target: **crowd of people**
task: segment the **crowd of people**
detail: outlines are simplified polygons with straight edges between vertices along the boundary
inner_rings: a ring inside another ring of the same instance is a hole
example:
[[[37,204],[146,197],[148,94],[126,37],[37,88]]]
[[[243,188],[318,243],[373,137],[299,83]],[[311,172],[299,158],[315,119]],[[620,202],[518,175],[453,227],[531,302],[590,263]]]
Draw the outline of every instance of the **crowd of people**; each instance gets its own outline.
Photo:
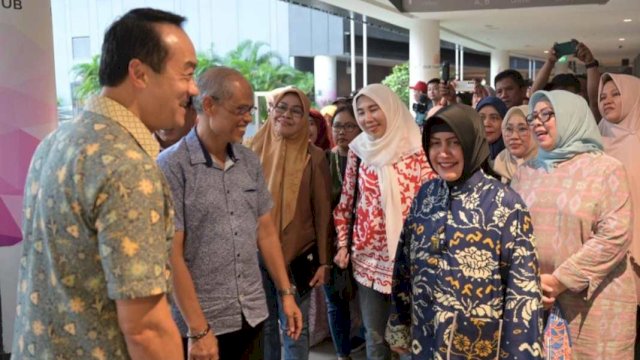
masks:
[[[182,27],[184,17],[154,9],[133,9],[111,25],[105,34],[99,76],[102,89],[76,120],[62,125],[42,141],[33,157],[25,187],[23,232],[24,250],[20,265],[17,314],[12,352],[15,359],[309,359],[311,290],[316,287],[323,292],[330,332],[338,359],[349,359],[355,339],[363,335],[367,359],[634,359],[640,295],[640,217],[633,214],[640,201],[640,164],[633,156],[640,148],[640,79],[629,75],[599,73],[597,60],[584,44],[578,44],[575,55],[587,68],[586,78],[558,74],[548,82],[556,57],[553,49],[530,90],[518,70],[506,70],[495,77],[496,90],[478,84],[467,105],[456,95],[453,85],[434,79],[413,85],[416,115],[384,84],[372,84],[321,109],[313,109],[311,99],[293,84],[269,92],[267,118],[253,138],[243,137],[257,110],[251,84],[238,70],[213,66],[194,78],[197,61],[193,45]],[[353,334],[353,317],[362,317],[362,329]]]

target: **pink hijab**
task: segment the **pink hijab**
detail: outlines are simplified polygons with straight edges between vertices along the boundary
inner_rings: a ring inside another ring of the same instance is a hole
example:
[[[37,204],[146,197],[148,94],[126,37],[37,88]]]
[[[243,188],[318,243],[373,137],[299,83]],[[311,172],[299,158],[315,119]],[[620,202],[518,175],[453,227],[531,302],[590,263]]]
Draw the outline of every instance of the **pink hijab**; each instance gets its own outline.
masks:
[[[605,118],[598,124],[602,136],[605,153],[619,160],[625,167],[627,173],[633,208],[632,231],[632,243],[630,249],[634,264],[634,270],[636,274],[636,284],[640,285],[640,247],[640,162],[636,156],[640,151],[640,78],[628,75],[606,73],[601,76],[598,95],[601,95],[605,82],[611,79],[620,93],[621,99],[621,121],[617,124],[611,123]],[[600,113],[604,115],[602,104],[598,102]],[[638,301],[640,304],[640,286],[638,286]]]

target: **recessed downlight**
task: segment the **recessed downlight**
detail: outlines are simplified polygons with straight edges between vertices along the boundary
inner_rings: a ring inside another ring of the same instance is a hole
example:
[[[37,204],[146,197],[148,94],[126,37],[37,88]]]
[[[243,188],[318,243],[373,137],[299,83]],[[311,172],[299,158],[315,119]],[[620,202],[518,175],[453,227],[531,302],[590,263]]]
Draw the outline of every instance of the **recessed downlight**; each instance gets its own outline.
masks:
[[[627,23],[629,22],[632,22],[632,19],[631,18],[627,18],[622,21]]]
[[[617,40],[621,41],[625,41],[625,38],[620,38]]]

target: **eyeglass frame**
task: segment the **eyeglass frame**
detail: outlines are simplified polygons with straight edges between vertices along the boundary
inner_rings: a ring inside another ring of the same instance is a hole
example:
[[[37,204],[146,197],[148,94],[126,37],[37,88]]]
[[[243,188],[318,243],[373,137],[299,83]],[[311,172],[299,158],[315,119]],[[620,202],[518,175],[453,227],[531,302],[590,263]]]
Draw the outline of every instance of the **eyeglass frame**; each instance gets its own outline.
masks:
[[[338,133],[341,131],[343,131],[346,133],[351,133],[360,128],[357,124],[352,124],[352,123],[336,126],[335,122],[333,125],[332,123],[332,129]],[[348,125],[349,129],[347,127]]]
[[[541,124],[545,124],[551,120],[552,116],[555,117],[555,112],[552,110],[547,108],[539,112],[533,112],[527,115],[525,119],[529,127],[534,127],[533,122],[537,119],[539,119]],[[544,120],[543,117],[547,117]]]
[[[514,134],[518,134],[519,137],[523,137],[528,133],[531,131],[531,130],[528,123],[527,122],[527,126],[520,127],[516,127],[516,129],[506,126],[504,131],[504,135],[510,137],[514,135]]]
[[[293,106],[290,106],[281,102],[279,102],[272,107],[272,110],[279,114],[279,115],[283,115],[288,112],[290,113],[292,117],[300,118],[304,117],[305,113],[303,108],[299,109],[299,113],[297,113],[298,109]],[[294,108],[296,111],[296,112],[294,112]]]
[[[226,107],[224,102],[222,102],[220,98],[214,95],[209,95],[210,99],[211,98],[218,103],[228,112],[236,116],[240,117],[240,116],[244,117],[248,114],[252,117],[254,116],[258,109],[256,106],[251,106],[245,105],[239,106],[235,109],[230,109]]]

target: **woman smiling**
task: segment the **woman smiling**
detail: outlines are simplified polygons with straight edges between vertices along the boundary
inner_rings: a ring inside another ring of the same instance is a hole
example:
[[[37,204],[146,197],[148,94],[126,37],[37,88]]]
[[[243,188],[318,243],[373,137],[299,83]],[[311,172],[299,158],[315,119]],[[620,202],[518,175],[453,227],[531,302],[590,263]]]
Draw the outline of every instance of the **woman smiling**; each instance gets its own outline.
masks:
[[[355,280],[358,284],[359,298],[366,338],[367,359],[390,359],[390,349],[383,339],[390,307],[391,278],[398,240],[404,219],[407,214],[414,195],[423,183],[435,175],[427,163],[425,154],[420,145],[420,131],[405,105],[388,87],[378,84],[365,86],[354,98],[354,107],[357,123],[363,131],[349,145],[348,160],[340,202],[334,211],[339,250],[335,257],[335,263],[343,269],[352,261]],[[354,222],[352,248],[347,248],[350,222]],[[351,219],[355,201],[355,218]],[[356,185],[359,196],[354,196]],[[358,167],[358,157],[362,161]]]
[[[602,140],[590,108],[582,97],[566,91],[539,91],[533,94],[529,106],[531,111],[527,120],[540,147],[537,158],[518,168],[511,185],[522,197],[531,211],[540,262],[543,303],[547,308],[558,303],[569,323],[572,348],[575,359],[632,359],[636,328],[636,294],[628,254],[630,243],[629,225],[631,218],[631,205],[626,173],[619,161],[603,153]]]
[[[394,270],[393,305],[387,335],[388,342],[399,353],[411,352],[414,359],[498,359],[542,359],[541,332],[541,298],[538,283],[538,268],[530,217],[522,200],[513,190],[488,175],[483,169],[488,169],[489,149],[478,115],[472,108],[464,105],[450,105],[428,119],[423,131],[423,144],[430,163],[440,177],[425,184],[415,198],[401,237]]]
[[[526,115],[528,112],[528,106],[521,106],[513,107],[508,111],[502,124],[502,132],[506,147],[496,158],[493,165],[493,169],[502,177],[503,182],[508,183],[519,166],[537,155],[537,144],[533,138],[533,135],[526,121]]]

